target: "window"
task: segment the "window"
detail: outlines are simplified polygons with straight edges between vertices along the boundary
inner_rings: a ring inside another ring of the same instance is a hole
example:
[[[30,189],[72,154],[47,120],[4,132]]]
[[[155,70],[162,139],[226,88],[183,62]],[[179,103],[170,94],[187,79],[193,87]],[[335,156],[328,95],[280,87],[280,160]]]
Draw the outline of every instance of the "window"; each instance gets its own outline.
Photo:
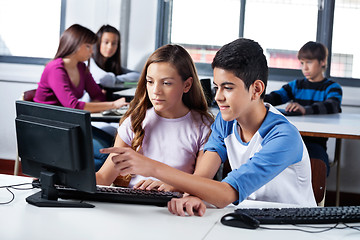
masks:
[[[276,68],[281,68],[300,69],[300,64],[297,58],[297,52],[307,41],[316,41],[316,25],[318,9],[318,2],[313,0],[252,0],[246,1],[244,31],[244,37],[256,40],[262,46],[267,57],[269,67]]]
[[[335,5],[333,32],[332,53],[331,76],[351,78],[360,78],[360,50],[359,46],[360,38],[360,32],[357,30],[352,28],[351,25],[355,24],[360,22],[360,0],[336,0]]]
[[[196,63],[211,63],[216,51],[223,45],[241,36],[253,39],[259,42],[262,46],[269,62],[269,67],[300,69],[300,65],[296,56],[298,49],[307,41],[316,39],[316,25],[318,8],[317,1],[309,0],[254,0],[248,1],[232,0],[221,1],[213,0],[209,1],[203,0],[173,0],[171,27],[170,42],[183,45],[189,52]],[[240,17],[241,7],[245,8],[245,21],[240,23],[241,16]],[[298,17],[300,12],[306,12],[306,17]],[[240,24],[244,26],[244,34],[240,30]],[[242,7],[240,3],[245,3]]]
[[[331,54],[331,63],[325,75],[337,80],[341,85],[360,86],[360,81],[350,81],[355,78],[360,78],[360,68],[354,67],[360,65],[360,50],[357,46],[360,41],[360,32],[343,27],[353,23],[360,22],[360,0],[306,0],[228,0],[224,1],[208,0],[159,0],[159,7],[167,8],[168,18],[163,18],[165,29],[162,36],[162,42],[158,42],[158,47],[163,44],[170,43],[180,44],[185,47],[193,58],[197,66],[200,73],[206,75],[211,75],[211,69],[209,65],[218,49],[223,45],[239,37],[244,37],[256,40],[263,47],[270,69],[268,78],[283,81],[302,76],[297,55],[298,50],[308,41],[321,41],[328,47]]]
[[[5,57],[22,57],[43,58],[47,59],[53,57],[57,49],[60,33],[61,7],[62,0],[54,0],[50,1],[46,0],[0,0],[0,56]]]
[[[240,1],[236,0],[195,0],[173,0],[172,18],[171,27],[171,43],[179,44],[187,48],[195,62],[204,63],[211,63],[214,56],[218,49],[223,45],[237,38],[239,33]]]

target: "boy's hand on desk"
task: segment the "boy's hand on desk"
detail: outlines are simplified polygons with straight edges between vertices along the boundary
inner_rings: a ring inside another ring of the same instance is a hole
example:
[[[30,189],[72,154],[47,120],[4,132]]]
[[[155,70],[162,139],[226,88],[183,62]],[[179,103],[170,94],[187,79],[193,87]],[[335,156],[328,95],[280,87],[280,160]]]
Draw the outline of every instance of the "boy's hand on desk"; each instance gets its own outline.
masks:
[[[147,177],[151,176],[151,172],[155,165],[155,161],[146,157],[130,148],[131,147],[109,147],[111,148],[100,149],[100,153],[112,153],[111,159],[115,165],[115,169],[119,172],[119,174],[124,176],[128,174],[136,174],[141,175]]]
[[[296,102],[292,102],[290,103],[286,106],[285,111],[290,112],[301,112],[302,115],[305,115],[306,111],[304,107],[298,103]]]
[[[147,180],[142,180],[140,181],[136,184],[134,186],[135,189],[150,190],[167,191],[175,191],[175,189],[170,185],[164,183],[160,181],[151,179],[145,179]]]
[[[170,201],[168,203],[168,209],[172,214],[180,216],[185,216],[185,212],[190,216],[194,216],[194,215],[198,216],[202,216],[204,215],[206,210],[206,206],[202,200],[194,196],[185,196],[187,197],[179,198],[174,198]]]

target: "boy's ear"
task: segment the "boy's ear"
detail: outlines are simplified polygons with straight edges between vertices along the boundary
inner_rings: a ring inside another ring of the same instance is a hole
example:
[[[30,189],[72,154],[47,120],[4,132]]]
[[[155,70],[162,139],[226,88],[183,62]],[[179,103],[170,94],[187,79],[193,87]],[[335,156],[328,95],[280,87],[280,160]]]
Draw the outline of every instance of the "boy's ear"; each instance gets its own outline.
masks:
[[[320,61],[320,66],[323,68],[325,68],[326,64],[327,63],[323,60]]]
[[[184,89],[184,93],[187,93],[190,89],[193,83],[193,79],[194,78],[190,77],[185,81]]]
[[[253,100],[260,99],[261,96],[265,89],[265,85],[263,81],[259,80],[255,80],[255,81],[252,85],[252,94],[251,99]]]

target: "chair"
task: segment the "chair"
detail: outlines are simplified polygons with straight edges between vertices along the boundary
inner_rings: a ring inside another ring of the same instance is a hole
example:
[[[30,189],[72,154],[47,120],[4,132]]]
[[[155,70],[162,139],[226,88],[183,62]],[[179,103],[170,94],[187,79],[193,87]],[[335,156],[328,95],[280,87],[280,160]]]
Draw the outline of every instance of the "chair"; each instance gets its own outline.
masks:
[[[327,170],[326,165],[321,159],[311,158],[310,160],[311,164],[312,176],[312,185],[315,198],[316,202],[319,206],[324,206],[326,189],[326,176]]]
[[[23,93],[20,99],[24,101],[30,101],[32,102],[35,96],[36,90],[37,89],[30,89],[32,90],[28,90],[24,92]],[[14,170],[14,174],[15,176],[18,175],[19,170],[19,166],[20,160],[18,154],[15,161]]]
[[[311,163],[312,181],[312,185],[313,191],[317,205],[320,206],[324,206],[325,199],[326,181],[326,175],[327,169],[325,164],[322,160],[314,158],[309,159]],[[222,164],[221,174],[222,178],[221,179],[217,178],[217,180],[220,180],[226,177],[227,175],[231,170],[231,168],[228,160]]]

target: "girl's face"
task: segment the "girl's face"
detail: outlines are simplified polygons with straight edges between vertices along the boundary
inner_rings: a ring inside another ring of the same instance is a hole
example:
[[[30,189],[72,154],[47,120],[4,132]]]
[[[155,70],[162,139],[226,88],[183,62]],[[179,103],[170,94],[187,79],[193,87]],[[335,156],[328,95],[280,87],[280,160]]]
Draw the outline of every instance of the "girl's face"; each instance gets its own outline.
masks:
[[[87,61],[91,56],[93,52],[93,44],[86,43],[82,43],[84,44],[81,44],[77,51],[75,52],[78,61]]]
[[[191,87],[193,79],[191,77],[184,81],[183,81],[176,68],[172,64],[165,62],[161,62],[159,63],[153,63],[148,66],[147,71],[146,82],[147,92],[151,102],[154,107],[156,113],[161,116],[165,118],[178,118],[184,116],[188,112],[188,108],[184,104],[182,100],[183,94],[189,91]]]
[[[118,38],[117,34],[109,32],[104,32],[101,39],[100,48],[100,52],[103,57],[108,58],[112,57],[115,53],[117,51],[119,38]]]

